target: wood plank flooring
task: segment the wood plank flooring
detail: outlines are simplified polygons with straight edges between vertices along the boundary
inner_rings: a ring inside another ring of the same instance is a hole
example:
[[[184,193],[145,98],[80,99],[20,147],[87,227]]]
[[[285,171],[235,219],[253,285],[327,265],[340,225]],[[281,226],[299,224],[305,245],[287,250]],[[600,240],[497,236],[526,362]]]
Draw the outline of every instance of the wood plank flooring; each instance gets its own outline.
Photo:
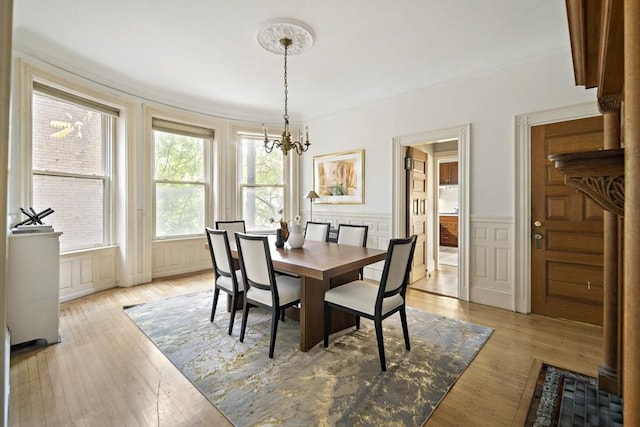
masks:
[[[211,288],[212,272],[158,281],[130,288],[117,288],[61,304],[60,343],[31,351],[11,354],[10,426],[220,426],[231,425],[219,411],[172,365],[123,312],[123,306],[140,303]],[[426,426],[513,426],[534,360],[538,359],[590,375],[596,375],[598,365],[602,359],[601,327],[532,315],[524,315],[409,289],[408,304],[413,307],[491,327],[495,332],[428,421]]]
[[[409,285],[410,288],[445,296],[457,298],[458,292],[458,267],[441,264],[439,270],[435,270],[426,276],[414,282]]]

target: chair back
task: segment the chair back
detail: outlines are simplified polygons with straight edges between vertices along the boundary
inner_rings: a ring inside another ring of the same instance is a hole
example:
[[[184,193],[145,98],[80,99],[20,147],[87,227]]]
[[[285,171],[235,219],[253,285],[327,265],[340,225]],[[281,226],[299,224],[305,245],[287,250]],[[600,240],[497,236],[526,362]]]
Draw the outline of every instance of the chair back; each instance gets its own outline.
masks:
[[[251,286],[264,290],[271,290],[275,280],[271,257],[268,245],[268,240],[267,236],[262,236],[250,235],[242,233],[236,233],[235,236],[242,275],[245,282],[245,289]]]
[[[304,239],[309,240],[322,241],[327,242],[328,240],[330,227],[330,223],[316,222],[308,221],[306,224]]]
[[[228,220],[226,221],[216,221],[215,224],[216,229],[223,230],[227,231],[227,236],[229,241],[235,241],[234,233],[237,232],[245,233],[246,231],[245,220]]]
[[[338,226],[337,239],[337,243],[355,246],[359,246],[366,247],[368,230],[368,225],[363,225],[341,224]]]
[[[391,239],[388,249],[379,288],[377,304],[381,305],[384,298],[400,293],[404,298],[417,238],[416,234],[406,238]]]
[[[220,275],[230,277],[234,276],[234,271],[227,233],[223,230],[215,230],[209,227],[205,227],[211,259],[216,277]]]

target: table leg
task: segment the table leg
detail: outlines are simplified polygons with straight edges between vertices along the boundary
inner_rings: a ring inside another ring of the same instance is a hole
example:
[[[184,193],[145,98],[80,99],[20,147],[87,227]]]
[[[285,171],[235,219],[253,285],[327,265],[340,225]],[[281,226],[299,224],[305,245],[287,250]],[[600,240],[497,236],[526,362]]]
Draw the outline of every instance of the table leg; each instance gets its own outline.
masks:
[[[324,294],[326,290],[354,280],[358,280],[358,270],[350,273],[335,277],[328,281],[323,281],[307,277],[301,277],[301,299],[300,322],[300,350],[306,352],[323,340],[324,302]],[[334,310],[332,313],[331,332],[336,332],[355,325],[355,316],[341,311]]]

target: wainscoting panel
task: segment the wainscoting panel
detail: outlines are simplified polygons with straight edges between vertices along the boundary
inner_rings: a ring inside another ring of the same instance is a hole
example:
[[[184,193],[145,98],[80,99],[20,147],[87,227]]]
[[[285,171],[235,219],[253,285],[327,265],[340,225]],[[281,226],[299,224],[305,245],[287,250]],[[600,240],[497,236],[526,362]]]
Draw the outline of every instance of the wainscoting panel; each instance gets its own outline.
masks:
[[[514,276],[513,272],[514,254],[514,226],[512,218],[494,217],[471,217],[471,232],[470,286],[470,301],[507,309],[514,310]]]
[[[116,261],[117,247],[113,246],[114,247],[102,248],[86,251],[61,254],[60,259],[60,300],[61,302],[70,300],[116,286],[117,279],[116,268]]]
[[[164,277],[204,270],[212,268],[210,256],[208,251],[205,246],[206,242],[206,237],[198,238],[161,241],[154,241],[152,247],[153,254],[152,261],[152,278]]]
[[[391,236],[391,227],[392,223],[390,215],[351,213],[336,213],[324,211],[320,211],[318,207],[323,205],[316,205],[314,208],[314,221],[325,222],[331,223],[332,227],[337,229],[339,224],[368,225],[367,247],[387,250]],[[381,261],[364,268],[364,277],[375,280],[380,280],[385,262]]]

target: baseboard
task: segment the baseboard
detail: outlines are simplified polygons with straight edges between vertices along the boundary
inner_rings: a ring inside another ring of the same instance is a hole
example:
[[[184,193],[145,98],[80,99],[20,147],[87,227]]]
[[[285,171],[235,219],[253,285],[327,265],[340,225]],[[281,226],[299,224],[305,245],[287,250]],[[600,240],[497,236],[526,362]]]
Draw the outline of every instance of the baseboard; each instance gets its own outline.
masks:
[[[513,295],[510,293],[498,291],[498,290],[479,287],[472,284],[470,288],[470,300],[475,303],[487,305],[512,311],[514,310],[513,303]]]

